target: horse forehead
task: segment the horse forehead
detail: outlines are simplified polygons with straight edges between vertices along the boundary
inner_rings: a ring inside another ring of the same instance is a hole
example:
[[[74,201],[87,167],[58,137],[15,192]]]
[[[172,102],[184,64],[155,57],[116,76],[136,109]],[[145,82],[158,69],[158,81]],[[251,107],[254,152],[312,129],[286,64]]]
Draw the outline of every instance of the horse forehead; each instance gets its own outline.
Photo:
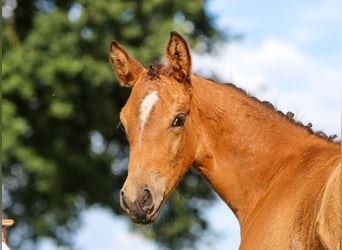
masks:
[[[143,127],[150,116],[151,113],[154,107],[157,103],[159,100],[159,95],[158,91],[154,90],[150,92],[143,97],[140,103],[139,113],[140,115],[141,127]]]
[[[155,109],[157,105],[162,105],[163,107],[172,108],[174,103],[178,103],[180,101],[184,99],[184,90],[175,84],[166,81],[164,77],[157,82],[155,81],[148,82],[144,82],[134,87],[128,100],[121,113],[125,117],[132,117],[131,114],[134,114],[134,120],[140,123],[140,128],[144,127],[151,116],[151,114]]]

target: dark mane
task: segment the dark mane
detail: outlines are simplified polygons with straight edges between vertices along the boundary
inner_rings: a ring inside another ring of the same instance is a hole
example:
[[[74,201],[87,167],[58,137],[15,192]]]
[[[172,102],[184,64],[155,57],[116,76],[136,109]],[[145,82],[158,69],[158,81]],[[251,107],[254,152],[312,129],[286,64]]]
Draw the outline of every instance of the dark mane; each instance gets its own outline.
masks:
[[[189,84],[191,83],[191,79],[185,75],[184,74],[180,74],[180,77],[177,73],[176,75],[173,70],[169,67],[165,66],[166,65],[155,63],[157,64],[153,64],[149,65],[149,69],[147,75],[148,76],[150,80],[155,80],[160,79],[160,75],[164,74],[165,75],[169,77],[172,77],[179,81],[183,81],[189,83]]]
[[[148,76],[149,76],[151,80],[156,80],[160,78],[160,73],[161,75],[162,71],[165,67],[164,65],[160,64],[151,64],[150,66],[149,64]]]
[[[295,125],[303,128],[311,134],[313,134],[317,136],[330,142],[337,143],[341,142],[339,141],[335,141],[338,135],[334,134],[329,136],[322,131],[314,131],[312,128],[312,123],[310,122],[306,125],[299,121],[295,120],[294,116],[295,116],[293,112],[288,112],[285,114],[281,111],[276,109],[276,107],[271,103],[267,101],[261,101],[257,98],[254,96],[249,95],[246,91],[242,89],[231,83],[226,83],[223,85],[229,86],[235,89],[257,102],[260,103],[266,107],[279,115],[288,121]]]

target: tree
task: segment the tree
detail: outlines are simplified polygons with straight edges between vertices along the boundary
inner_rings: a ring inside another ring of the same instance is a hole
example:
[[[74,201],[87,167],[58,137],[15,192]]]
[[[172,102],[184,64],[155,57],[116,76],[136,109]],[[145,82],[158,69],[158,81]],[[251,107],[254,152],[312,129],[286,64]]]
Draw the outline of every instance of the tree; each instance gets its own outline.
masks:
[[[121,215],[119,204],[119,191],[125,179],[128,146],[123,133],[115,128],[118,121],[118,113],[128,97],[129,90],[119,87],[108,61],[109,42],[114,38],[128,48],[131,54],[144,64],[159,61],[171,30],[176,30],[184,34],[193,46],[209,51],[213,42],[224,39],[224,33],[213,26],[213,18],[205,10],[206,0],[147,1],[61,0],[12,1],[4,0],[3,5],[3,55],[2,146],[3,182],[5,189],[5,213],[17,222],[9,239],[12,246],[19,249],[29,249],[41,237],[50,237],[60,244],[73,244],[68,233],[77,227],[80,211],[95,204],[111,208],[115,214]],[[201,216],[201,208],[208,206],[215,196],[197,174],[191,173],[178,186],[183,198],[173,194],[164,206],[164,217],[154,225],[159,235],[146,235],[154,238],[164,247],[179,248],[186,242],[191,245],[208,224]]]

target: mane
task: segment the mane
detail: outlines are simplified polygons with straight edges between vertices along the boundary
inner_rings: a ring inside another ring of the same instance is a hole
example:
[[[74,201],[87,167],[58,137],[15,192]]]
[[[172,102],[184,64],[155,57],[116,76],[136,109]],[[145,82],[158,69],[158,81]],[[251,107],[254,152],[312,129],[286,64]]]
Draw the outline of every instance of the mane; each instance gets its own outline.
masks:
[[[148,73],[148,77],[149,76],[151,80],[155,80],[160,78],[160,74],[165,71],[165,67],[166,68],[164,65],[157,63],[155,64],[153,64],[149,65]]]
[[[243,89],[236,86],[235,84],[231,83],[224,83],[225,86],[228,86],[233,88],[255,101],[261,104],[275,113],[279,115],[286,120],[295,125],[304,129],[311,134],[313,134],[321,138],[330,142],[336,143],[340,143],[340,141],[335,141],[338,135],[334,134],[329,136],[325,133],[322,131],[314,131],[312,128],[312,123],[310,122],[306,125],[305,125],[301,122],[296,120],[294,117],[295,116],[293,112],[287,112],[286,114],[279,110],[277,110],[275,106],[271,103],[267,101],[261,101],[257,98],[256,97],[249,94]]]

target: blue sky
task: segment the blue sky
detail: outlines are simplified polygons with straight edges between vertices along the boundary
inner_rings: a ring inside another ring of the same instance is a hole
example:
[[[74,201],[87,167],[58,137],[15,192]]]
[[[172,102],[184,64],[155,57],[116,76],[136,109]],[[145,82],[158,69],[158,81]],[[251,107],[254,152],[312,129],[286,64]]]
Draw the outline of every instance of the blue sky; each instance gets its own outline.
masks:
[[[214,0],[208,7],[212,13],[219,16],[217,24],[221,27],[232,28],[233,31],[241,32],[248,40],[261,43],[268,36],[276,37],[294,44],[301,50],[325,61],[325,63],[336,65],[340,63],[340,57],[341,53],[337,53],[340,49],[341,44],[340,35],[342,30],[341,25],[341,3],[337,0],[330,0],[324,1],[320,0],[282,1],[265,1],[243,0],[244,1],[230,0],[225,1],[219,0]]]
[[[243,41],[218,46],[216,55],[193,55],[194,71],[203,76],[215,73],[225,82],[233,82],[259,98],[270,101],[284,112],[291,111],[295,113],[297,118],[305,123],[312,122],[315,130],[322,130],[329,134],[333,133],[341,135],[341,48],[342,20],[340,0],[263,1],[245,0],[214,0],[208,2],[208,8],[217,18],[216,23],[218,27],[240,33],[244,35]],[[75,240],[78,248],[84,250],[95,249],[99,250],[120,249],[128,249],[151,250],[156,249],[155,245],[139,235],[129,231],[129,225],[130,221],[126,218],[118,218],[114,216],[107,210],[95,206],[83,214],[84,225],[75,234]],[[221,236],[210,246],[203,244],[200,250],[238,249],[239,241],[239,229],[236,219],[222,201],[218,201],[206,214],[211,222],[211,227]],[[43,241],[40,250],[58,249],[47,241]]]

